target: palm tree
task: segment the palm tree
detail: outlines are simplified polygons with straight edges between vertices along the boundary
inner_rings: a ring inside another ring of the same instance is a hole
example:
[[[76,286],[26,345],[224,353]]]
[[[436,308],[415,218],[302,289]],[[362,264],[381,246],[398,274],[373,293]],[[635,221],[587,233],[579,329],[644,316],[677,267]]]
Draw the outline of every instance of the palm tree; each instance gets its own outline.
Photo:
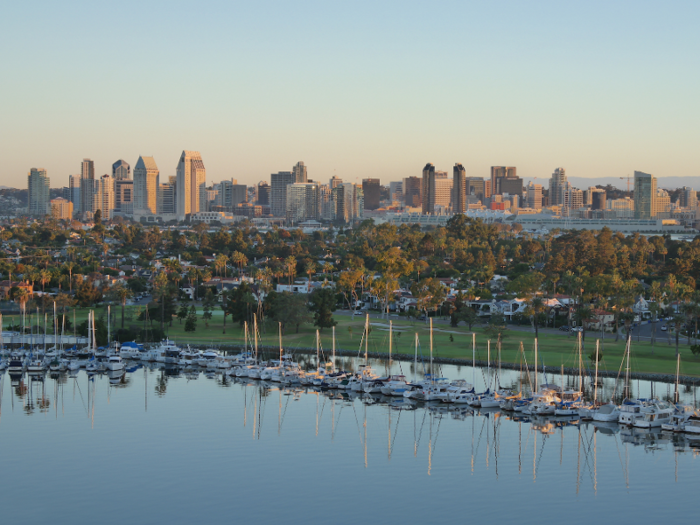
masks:
[[[284,264],[286,271],[287,276],[288,274],[289,280],[289,284],[291,287],[293,277],[296,275],[296,271],[297,261],[293,256],[289,256],[284,260]]]
[[[314,262],[310,261],[305,265],[305,271],[307,274],[308,282],[307,284],[307,288],[310,292],[310,283],[311,275],[315,273],[316,269],[316,265]]]
[[[132,294],[131,290],[120,283],[117,283],[110,291],[112,296],[120,302],[121,306],[121,328],[124,329],[125,311],[125,305],[127,300]]]

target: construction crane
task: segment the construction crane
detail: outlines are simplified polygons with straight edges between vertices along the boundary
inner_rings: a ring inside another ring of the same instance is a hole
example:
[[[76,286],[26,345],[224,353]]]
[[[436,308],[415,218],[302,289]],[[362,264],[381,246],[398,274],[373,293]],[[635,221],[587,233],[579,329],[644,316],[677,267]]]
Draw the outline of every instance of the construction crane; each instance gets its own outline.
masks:
[[[626,177],[627,181],[627,190],[628,194],[630,191],[630,176],[629,174],[625,177],[619,177],[620,180],[624,180]]]

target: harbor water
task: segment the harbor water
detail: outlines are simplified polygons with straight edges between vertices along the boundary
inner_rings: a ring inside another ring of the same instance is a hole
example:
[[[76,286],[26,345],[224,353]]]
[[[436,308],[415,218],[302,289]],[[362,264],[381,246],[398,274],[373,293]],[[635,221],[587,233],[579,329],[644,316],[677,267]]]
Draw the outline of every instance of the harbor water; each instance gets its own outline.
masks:
[[[689,524],[693,515],[695,494],[700,482],[700,443],[684,435],[624,428],[617,425],[526,416],[433,403],[406,403],[403,399],[291,387],[211,373],[139,366],[122,375],[76,373],[13,378],[6,372],[0,378],[0,488],[3,522],[133,524],[250,523],[422,523],[478,521],[487,523],[531,520],[543,523],[629,522],[662,520]],[[497,371],[444,365],[438,372],[445,377],[466,379],[479,389],[495,383]],[[632,395],[666,397],[673,394],[673,385],[633,381]],[[372,363],[377,372],[420,374],[411,362]],[[604,379],[598,395],[605,400],[619,393],[620,381]],[[498,382],[506,387],[523,382],[522,373],[504,370]],[[578,376],[560,378],[554,369],[545,380],[554,384],[577,385]],[[681,402],[695,403],[695,389],[681,387]],[[339,359],[346,369],[357,365],[353,358]]]

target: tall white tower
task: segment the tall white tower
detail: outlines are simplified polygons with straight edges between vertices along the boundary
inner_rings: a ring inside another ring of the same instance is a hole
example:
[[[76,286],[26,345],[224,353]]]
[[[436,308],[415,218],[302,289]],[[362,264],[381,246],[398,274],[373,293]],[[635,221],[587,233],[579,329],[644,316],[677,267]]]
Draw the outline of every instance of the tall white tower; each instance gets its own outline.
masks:
[[[182,152],[177,168],[177,212],[178,220],[184,220],[187,215],[205,210],[207,205],[201,205],[206,202],[206,172],[200,152],[186,150]]]

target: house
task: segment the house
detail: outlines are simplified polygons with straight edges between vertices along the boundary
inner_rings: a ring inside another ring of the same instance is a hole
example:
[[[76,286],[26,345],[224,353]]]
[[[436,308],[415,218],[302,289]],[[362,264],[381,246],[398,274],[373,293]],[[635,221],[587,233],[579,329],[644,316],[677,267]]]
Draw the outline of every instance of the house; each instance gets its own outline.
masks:
[[[0,297],[4,300],[9,299],[9,295],[10,291],[13,287],[21,288],[26,290],[30,297],[33,293],[33,285],[27,281],[14,281],[4,280],[0,282]]]

